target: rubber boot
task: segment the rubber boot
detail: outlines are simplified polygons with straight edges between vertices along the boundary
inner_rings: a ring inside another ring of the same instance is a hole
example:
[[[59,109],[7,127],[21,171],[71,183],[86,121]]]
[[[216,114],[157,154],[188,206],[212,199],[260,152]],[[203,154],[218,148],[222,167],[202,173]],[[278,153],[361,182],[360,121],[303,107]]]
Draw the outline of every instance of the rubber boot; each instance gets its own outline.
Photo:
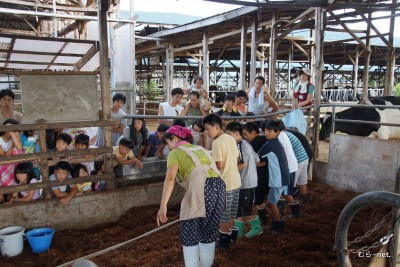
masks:
[[[250,223],[252,228],[251,229],[248,233],[245,234],[246,237],[249,238],[253,237],[257,235],[259,235],[263,233],[263,229],[261,225],[261,223],[259,219],[259,216],[254,216],[254,218],[250,221],[248,222]]]
[[[220,230],[220,233],[218,243],[218,248],[226,249],[230,249],[229,248],[231,241],[231,237],[229,233],[221,232]]]
[[[199,246],[197,245],[195,246],[183,246],[183,251],[185,266],[188,267],[198,267],[199,265]]]
[[[286,203],[286,200],[280,199],[277,203],[277,205],[279,212],[282,218],[283,216],[284,218],[284,211]]]
[[[239,238],[243,237],[244,233],[244,230],[245,222],[243,221],[234,220],[234,228],[236,227],[238,230],[237,234],[237,238]]]
[[[300,212],[300,205],[299,201],[295,201],[295,203],[293,204],[289,204],[289,206],[291,210],[291,212],[289,216],[291,218],[296,218],[301,217]]]
[[[199,243],[200,261],[200,265],[198,266],[207,267],[211,267],[214,261],[215,249],[215,242],[211,242],[213,243]]]
[[[230,236],[231,240],[230,238],[231,243],[236,243],[237,237],[238,237],[238,233],[239,229],[238,228],[234,226],[231,230],[230,228]]]
[[[267,224],[268,219],[266,215],[266,211],[265,208],[263,209],[257,209],[258,214],[259,218],[260,221],[263,226]]]
[[[306,204],[308,202],[309,198],[307,194],[302,194],[300,195],[301,203],[302,204]]]
[[[272,217],[272,224],[270,228],[271,232],[275,234],[282,234],[284,230],[285,219],[281,218],[282,219],[275,221]]]

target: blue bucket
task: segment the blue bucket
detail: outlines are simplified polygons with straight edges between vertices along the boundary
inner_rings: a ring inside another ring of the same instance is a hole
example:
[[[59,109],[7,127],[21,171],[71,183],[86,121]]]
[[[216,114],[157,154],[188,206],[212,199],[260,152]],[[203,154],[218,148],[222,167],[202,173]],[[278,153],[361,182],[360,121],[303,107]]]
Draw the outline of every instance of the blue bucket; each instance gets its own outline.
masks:
[[[52,228],[39,228],[28,231],[25,235],[32,249],[33,253],[42,253],[47,251],[50,247],[55,230]]]

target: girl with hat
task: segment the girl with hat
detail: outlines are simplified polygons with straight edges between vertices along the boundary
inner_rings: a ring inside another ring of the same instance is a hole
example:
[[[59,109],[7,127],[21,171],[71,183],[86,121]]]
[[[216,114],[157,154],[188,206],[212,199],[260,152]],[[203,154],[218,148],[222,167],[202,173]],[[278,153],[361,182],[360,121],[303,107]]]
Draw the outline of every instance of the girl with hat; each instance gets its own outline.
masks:
[[[300,78],[296,83],[293,90],[293,98],[294,102],[293,107],[294,109],[302,107],[309,107],[307,110],[309,111],[311,107],[312,103],[312,99],[314,90],[314,86],[310,81],[311,73],[310,69],[304,68],[303,69],[299,69],[295,72]]]
[[[157,215],[157,224],[164,223],[168,220],[167,215],[167,204],[173,190],[175,179],[185,190],[185,194],[181,203],[180,218],[180,237],[183,248],[185,266],[212,266],[214,260],[215,244],[225,200],[225,184],[221,178],[215,163],[208,151],[199,146],[192,145],[193,138],[190,130],[180,126],[173,126],[163,135],[163,142],[170,150],[167,161],[167,171],[165,179],[160,208]]]

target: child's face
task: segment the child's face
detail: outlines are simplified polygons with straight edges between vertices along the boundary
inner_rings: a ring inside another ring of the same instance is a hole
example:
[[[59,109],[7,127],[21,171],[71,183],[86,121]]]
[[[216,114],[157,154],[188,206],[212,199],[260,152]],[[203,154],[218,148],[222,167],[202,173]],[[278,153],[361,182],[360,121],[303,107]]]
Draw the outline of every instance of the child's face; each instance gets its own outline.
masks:
[[[225,100],[225,106],[227,109],[231,109],[233,106],[233,102],[231,100],[227,100],[226,102]]]
[[[84,177],[89,175],[87,171],[85,171],[82,167],[79,171],[79,177]]]
[[[255,137],[256,136],[258,135],[256,134],[257,135],[252,134],[256,132],[249,133],[246,129],[243,129],[243,137],[249,142],[251,142]]]
[[[57,169],[56,171],[55,169],[55,175],[58,181],[65,181],[67,178],[69,174],[69,171],[61,169]]]
[[[265,135],[268,140],[272,140],[276,138],[279,135],[280,131],[275,132],[274,130],[270,129],[265,129],[264,131]]]
[[[196,123],[193,127],[193,130],[196,132],[200,132],[201,130],[201,129]]]
[[[121,156],[125,157],[129,152],[131,149],[125,146],[121,145],[119,145],[119,151],[121,155]]]
[[[244,97],[236,97],[235,100],[235,104],[240,105],[245,104],[246,100],[246,98]]]
[[[163,136],[163,135],[166,133],[157,131],[156,133],[158,140],[161,140]]]
[[[18,173],[17,172],[16,177],[20,184],[26,184],[28,179],[28,174],[26,173]]]
[[[124,106],[124,102],[121,100],[117,100],[113,102],[113,107],[118,110],[122,108]]]
[[[240,136],[239,132],[235,132],[227,130],[226,133],[227,134],[233,137],[237,143],[241,141],[242,141],[242,137]]]
[[[213,139],[217,136],[220,129],[218,125],[212,126],[208,124],[205,124],[204,127],[205,127],[205,131],[210,138]]]
[[[56,150],[59,151],[65,151],[68,146],[68,144],[62,140],[60,139],[56,141]]]
[[[171,102],[176,105],[177,105],[181,102],[183,95],[179,94],[177,94],[173,96],[171,94]]]
[[[198,79],[195,83],[195,88],[197,89],[201,89],[203,84],[203,82],[202,81]]]
[[[142,129],[143,123],[141,120],[134,120],[134,127],[137,132],[138,132]]]
[[[75,142],[75,149],[78,150],[86,149],[87,147],[87,145],[83,144],[76,144]]]

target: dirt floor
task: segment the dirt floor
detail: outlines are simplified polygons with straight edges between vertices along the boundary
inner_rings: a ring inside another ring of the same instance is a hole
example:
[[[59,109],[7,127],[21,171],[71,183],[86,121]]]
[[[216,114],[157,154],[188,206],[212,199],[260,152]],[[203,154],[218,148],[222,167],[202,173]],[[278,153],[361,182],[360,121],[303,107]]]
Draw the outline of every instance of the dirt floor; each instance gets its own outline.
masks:
[[[310,182],[310,201],[302,207],[303,218],[294,219],[286,218],[285,232],[281,235],[273,235],[266,226],[263,234],[252,239],[242,239],[232,245],[230,251],[223,251],[217,250],[214,266],[321,266],[339,266],[333,248],[335,240],[334,234],[338,217],[343,208],[356,194],[352,192],[335,189],[326,185]],[[158,210],[157,205],[138,208],[133,208],[117,222],[113,223],[100,225],[89,229],[67,230],[55,233],[51,248],[48,252],[37,255],[32,253],[29,245],[25,240],[24,252],[16,257],[8,258],[0,257],[1,267],[30,266],[56,266],[112,246],[136,237],[156,228],[156,214]],[[178,235],[178,223],[173,226],[138,240],[118,249],[91,259],[100,266],[183,266],[183,257]],[[354,219],[349,232],[349,241],[362,235],[382,219],[389,209],[384,207],[371,207],[362,210]],[[353,247],[357,249],[366,245],[370,245],[384,235],[390,225],[386,223],[384,229],[379,230],[365,241]],[[353,266],[367,266],[370,259],[352,256]],[[177,219],[179,212],[179,206],[174,206],[169,211],[170,222]],[[288,206],[285,213],[289,213]],[[370,252],[376,253],[377,249]]]

